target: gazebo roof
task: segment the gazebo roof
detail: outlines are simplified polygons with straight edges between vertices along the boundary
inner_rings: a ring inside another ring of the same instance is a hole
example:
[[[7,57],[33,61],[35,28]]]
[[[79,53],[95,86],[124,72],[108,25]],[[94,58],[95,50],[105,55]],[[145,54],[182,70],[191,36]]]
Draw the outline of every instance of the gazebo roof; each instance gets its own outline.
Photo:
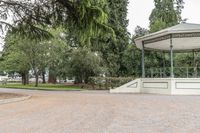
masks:
[[[174,51],[181,51],[196,50],[200,49],[200,24],[195,24],[185,23],[181,23],[183,24],[179,24],[172,27],[167,28],[157,32],[140,37],[136,39],[135,40],[137,47],[141,49],[143,48],[143,44],[145,49],[153,50],[157,50],[166,51],[170,50],[170,45],[171,45],[170,41],[172,41],[172,43]]]

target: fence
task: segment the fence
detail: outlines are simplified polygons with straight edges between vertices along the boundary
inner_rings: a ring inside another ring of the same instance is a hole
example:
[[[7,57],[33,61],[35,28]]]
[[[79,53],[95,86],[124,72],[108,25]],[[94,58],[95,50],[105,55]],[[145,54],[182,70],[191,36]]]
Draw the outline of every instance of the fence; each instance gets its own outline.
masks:
[[[177,78],[200,78],[200,68],[198,67],[174,67],[174,77]],[[152,68],[146,69],[145,73],[145,77],[148,78],[165,78],[170,77],[170,69],[172,68],[168,67],[165,67],[167,68]]]

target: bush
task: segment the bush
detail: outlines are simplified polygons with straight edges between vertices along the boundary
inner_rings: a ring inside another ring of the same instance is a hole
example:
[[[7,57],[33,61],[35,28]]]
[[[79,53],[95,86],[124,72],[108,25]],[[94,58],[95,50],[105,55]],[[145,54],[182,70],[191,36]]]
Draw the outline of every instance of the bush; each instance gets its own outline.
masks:
[[[99,75],[101,72],[102,67],[101,66],[102,59],[101,58],[97,53],[93,52],[92,53],[89,49],[83,48],[81,49],[77,49],[73,50],[73,51],[70,57],[71,58],[69,62],[70,67],[69,65],[68,72],[69,76],[74,77],[75,77],[75,83],[83,83],[84,80],[84,83],[88,84],[89,80],[89,77]]]
[[[92,89],[99,89],[104,90],[113,89],[129,82],[135,79],[134,77],[90,77],[89,80],[89,84],[93,85],[92,86]]]

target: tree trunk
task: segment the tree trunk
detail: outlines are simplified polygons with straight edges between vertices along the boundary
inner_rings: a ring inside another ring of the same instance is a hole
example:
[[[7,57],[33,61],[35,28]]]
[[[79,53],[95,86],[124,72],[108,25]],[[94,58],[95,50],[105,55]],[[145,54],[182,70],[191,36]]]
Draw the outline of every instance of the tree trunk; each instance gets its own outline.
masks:
[[[38,87],[39,80],[39,76],[37,72],[35,75],[36,82],[35,80],[35,87]]]
[[[57,83],[57,79],[55,73],[54,74],[53,69],[52,71],[50,67],[49,72],[48,83],[56,84]]]
[[[81,74],[75,77],[75,84],[79,84],[83,83],[83,77],[82,79],[83,76]]]
[[[27,71],[23,71],[25,72],[21,72],[22,80],[22,84],[25,85],[29,84],[29,72]]]
[[[56,84],[57,82],[57,80],[55,76],[53,75],[49,75],[48,82],[49,83]]]
[[[89,76],[86,75],[84,81],[85,84],[88,84],[89,80]]]
[[[26,79],[25,81],[26,77],[25,79],[25,73],[23,72],[21,73],[22,79],[22,84],[25,85],[26,85]]]
[[[42,74],[42,83],[45,84],[46,83],[45,76],[45,71],[43,71]]]
[[[29,71],[25,72],[25,84],[29,84],[29,72],[27,72]]]

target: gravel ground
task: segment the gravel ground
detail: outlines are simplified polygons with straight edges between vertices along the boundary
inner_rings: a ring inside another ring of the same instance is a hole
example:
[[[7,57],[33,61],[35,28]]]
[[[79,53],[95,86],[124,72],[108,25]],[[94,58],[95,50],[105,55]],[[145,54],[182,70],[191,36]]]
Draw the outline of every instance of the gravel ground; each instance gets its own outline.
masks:
[[[0,89],[1,92],[12,92],[32,95],[32,98],[28,100],[20,102],[0,105],[0,133],[74,133],[200,133],[200,96],[167,96],[163,95],[131,94],[110,94],[105,91],[95,91],[73,92],[62,92],[32,91],[20,90]]]

